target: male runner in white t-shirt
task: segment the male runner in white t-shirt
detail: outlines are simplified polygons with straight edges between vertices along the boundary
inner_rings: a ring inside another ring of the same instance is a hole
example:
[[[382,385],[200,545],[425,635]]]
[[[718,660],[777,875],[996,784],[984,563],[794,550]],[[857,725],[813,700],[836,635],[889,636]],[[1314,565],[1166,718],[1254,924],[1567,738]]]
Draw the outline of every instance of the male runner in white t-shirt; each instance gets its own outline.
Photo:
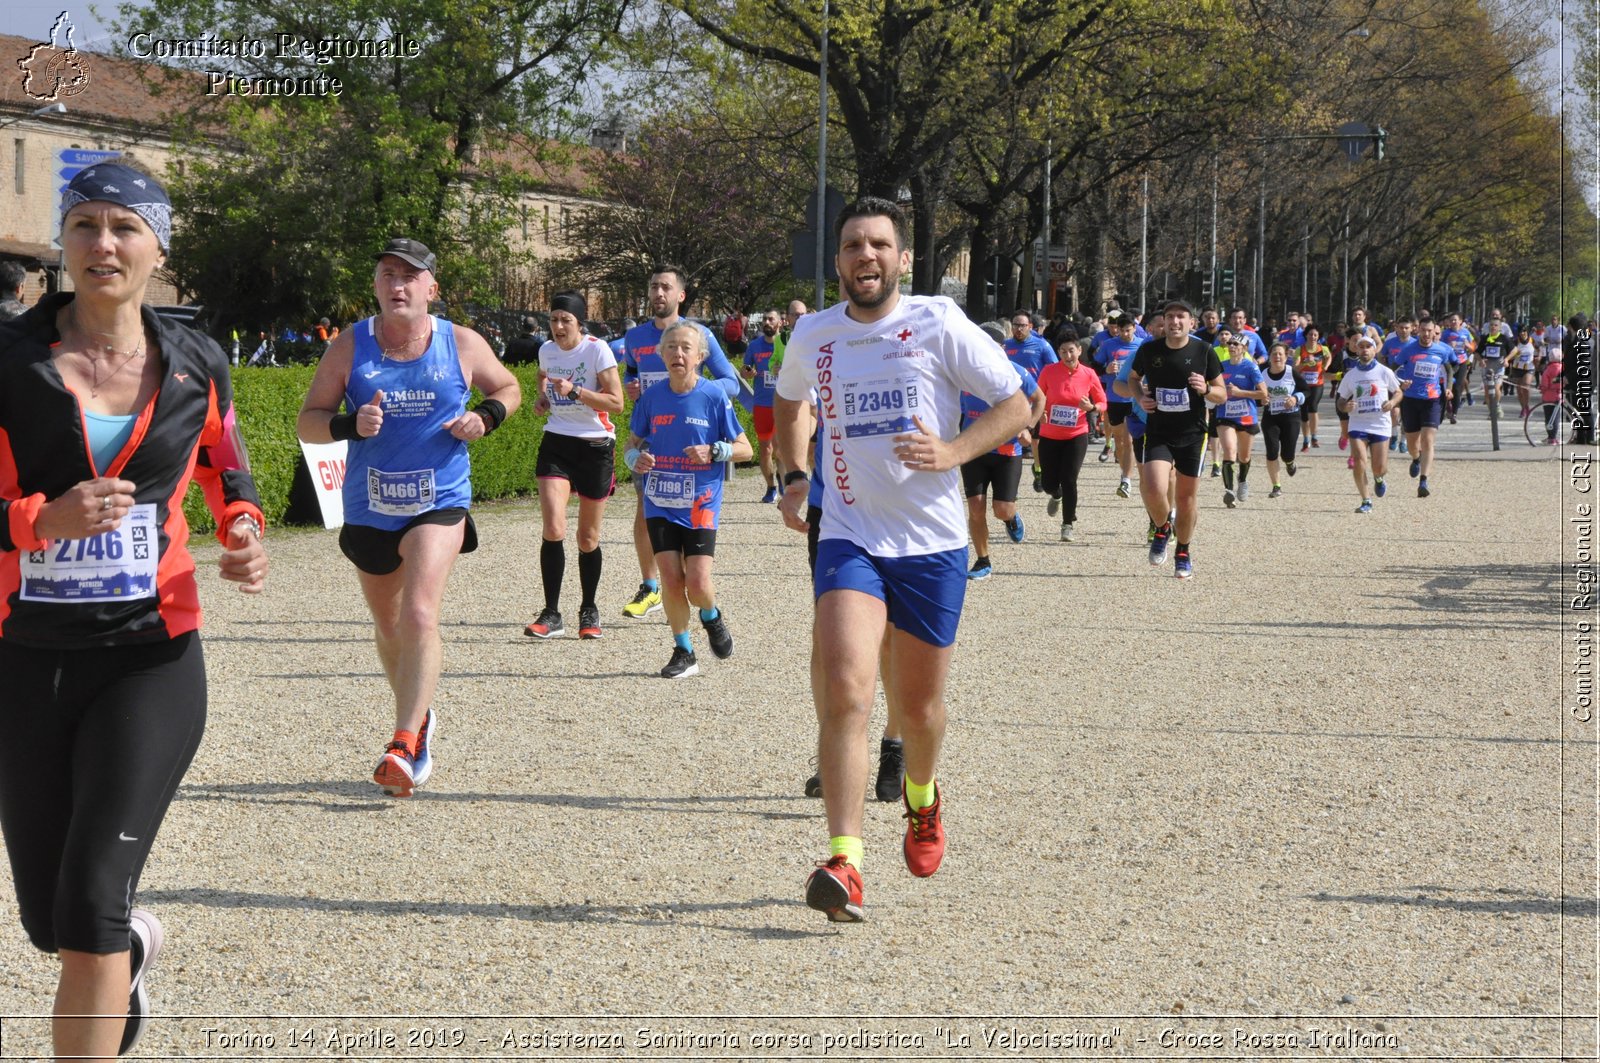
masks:
[[[815,570],[812,678],[819,725],[819,762],[832,856],[807,880],[807,903],[838,922],[862,919],[862,818],[867,775],[867,732],[882,636],[890,628],[888,689],[901,708],[908,829],[902,849],[909,869],[920,878],[935,873],[944,851],[935,768],[945,728],[944,688],[965,588],[967,530],[959,488],[959,466],[1018,434],[1030,415],[1016,373],[1002,352],[947,298],[900,295],[899,279],[911,264],[906,221],[897,205],[865,197],[839,214],[837,266],[844,303],[800,319],[787,347],[775,401],[776,439],[784,466],[798,471],[812,464],[806,401],[815,387],[822,439],[821,476],[827,477]],[[806,531],[807,476],[790,472],[779,509],[790,528]],[[958,433],[962,390],[989,402],[992,410]]]

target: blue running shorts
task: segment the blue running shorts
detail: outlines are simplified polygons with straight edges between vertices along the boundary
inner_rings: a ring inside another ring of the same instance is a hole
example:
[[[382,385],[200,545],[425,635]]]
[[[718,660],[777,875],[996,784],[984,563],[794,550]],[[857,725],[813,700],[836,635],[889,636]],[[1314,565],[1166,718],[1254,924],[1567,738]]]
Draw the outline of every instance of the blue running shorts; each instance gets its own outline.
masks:
[[[817,598],[831,590],[853,590],[872,595],[886,603],[890,625],[931,645],[945,648],[954,642],[965,593],[967,554],[966,548],[930,554],[904,557],[876,557],[849,540],[832,538],[819,541],[813,591]]]

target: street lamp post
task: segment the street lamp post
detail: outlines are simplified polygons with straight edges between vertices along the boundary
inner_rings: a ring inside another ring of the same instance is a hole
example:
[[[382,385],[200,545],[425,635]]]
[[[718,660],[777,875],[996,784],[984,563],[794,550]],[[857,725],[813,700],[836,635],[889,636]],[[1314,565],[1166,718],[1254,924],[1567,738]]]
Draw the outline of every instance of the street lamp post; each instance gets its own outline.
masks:
[[[1261,141],[1262,154],[1260,170],[1261,175],[1259,192],[1257,253],[1255,261],[1254,294],[1258,321],[1264,329],[1267,315],[1264,286],[1266,268],[1265,255],[1265,225],[1267,161],[1266,140]]]
[[[1148,310],[1148,247],[1147,243],[1148,233],[1148,173],[1142,177],[1141,194],[1141,229],[1140,252],[1140,289],[1137,310]]]
[[[827,93],[829,48],[828,39],[830,8],[829,0],[824,0],[820,52],[819,93],[819,127],[818,170],[816,196],[816,229],[814,270],[815,288],[814,305],[817,310],[823,309],[825,290],[825,257],[827,220],[826,199],[828,97]]]
[[[59,102],[54,102],[37,108],[31,111],[4,121],[0,121],[0,128],[5,128],[29,118],[45,117],[51,115],[65,114],[67,110],[66,104]]]

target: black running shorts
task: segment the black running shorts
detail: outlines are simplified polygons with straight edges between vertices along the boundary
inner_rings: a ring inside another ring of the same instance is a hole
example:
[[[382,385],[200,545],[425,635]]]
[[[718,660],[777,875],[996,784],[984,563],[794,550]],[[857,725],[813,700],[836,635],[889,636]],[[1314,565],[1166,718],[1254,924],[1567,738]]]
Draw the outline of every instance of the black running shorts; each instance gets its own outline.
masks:
[[[615,481],[614,451],[616,442],[612,439],[586,439],[547,431],[542,437],[536,462],[536,478],[561,478],[569,481],[572,491],[585,499],[598,500],[608,498],[612,493]]]
[[[1199,476],[1206,440],[1202,438],[1190,444],[1172,444],[1147,436],[1145,444],[1143,461],[1147,464],[1153,462],[1170,462],[1180,475],[1195,477]]]
[[[992,486],[991,497],[994,502],[1016,502],[1023,464],[1022,455],[1006,456],[990,452],[963,464],[961,468],[966,498],[982,497]]]
[[[345,556],[363,572],[373,575],[387,575],[397,570],[403,561],[398,550],[402,540],[409,531],[417,526],[434,524],[452,526],[465,520],[466,524],[460,554],[476,551],[478,541],[475,525],[468,511],[461,507],[447,507],[418,515],[400,529],[392,531],[361,525],[346,523],[340,531],[340,547]]]
[[[661,517],[649,517],[645,519],[653,553],[679,553],[686,557],[697,556],[715,556],[716,529],[695,529]]]

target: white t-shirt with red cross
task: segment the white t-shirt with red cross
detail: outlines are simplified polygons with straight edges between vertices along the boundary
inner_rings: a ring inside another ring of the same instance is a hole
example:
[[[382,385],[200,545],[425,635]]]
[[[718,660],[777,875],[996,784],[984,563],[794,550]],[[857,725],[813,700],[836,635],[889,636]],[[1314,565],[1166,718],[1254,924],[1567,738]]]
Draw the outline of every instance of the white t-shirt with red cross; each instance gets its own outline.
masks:
[[[915,556],[966,548],[968,533],[958,468],[936,473],[910,470],[894,455],[895,436],[917,431],[913,416],[934,436],[951,441],[961,430],[960,395],[964,390],[994,406],[1020,389],[1019,377],[1002,350],[948,298],[901,295],[892,311],[880,320],[864,324],[848,317],[845,303],[800,318],[788,343],[776,394],[791,401],[805,401],[815,387],[822,459],[814,474],[826,482],[819,537],[847,539],[876,557]]]

